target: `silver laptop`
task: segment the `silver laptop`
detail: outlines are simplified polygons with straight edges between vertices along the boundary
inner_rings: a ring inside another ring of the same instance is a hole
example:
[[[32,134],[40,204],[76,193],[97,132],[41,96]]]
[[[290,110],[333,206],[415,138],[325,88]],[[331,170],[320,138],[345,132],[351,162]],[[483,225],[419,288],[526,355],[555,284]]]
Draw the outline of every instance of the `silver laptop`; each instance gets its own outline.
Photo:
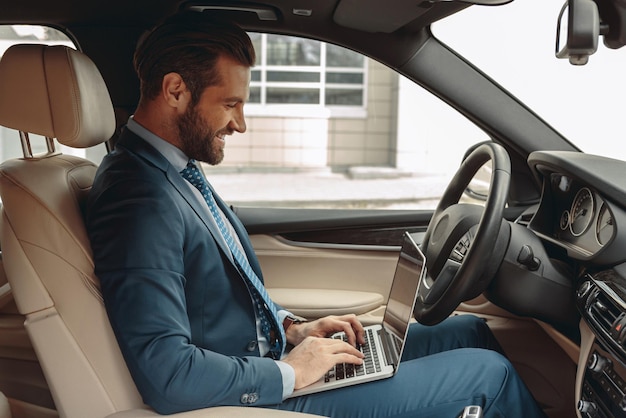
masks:
[[[419,283],[425,273],[425,257],[409,233],[405,231],[402,245],[382,323],[365,327],[365,336],[367,343],[359,348],[366,356],[363,365],[338,364],[317,382],[304,388],[294,391],[290,397],[294,397],[386,378],[393,376],[398,369],[405,343],[409,325],[413,315],[413,311]],[[337,333],[330,338],[346,339],[344,333]]]

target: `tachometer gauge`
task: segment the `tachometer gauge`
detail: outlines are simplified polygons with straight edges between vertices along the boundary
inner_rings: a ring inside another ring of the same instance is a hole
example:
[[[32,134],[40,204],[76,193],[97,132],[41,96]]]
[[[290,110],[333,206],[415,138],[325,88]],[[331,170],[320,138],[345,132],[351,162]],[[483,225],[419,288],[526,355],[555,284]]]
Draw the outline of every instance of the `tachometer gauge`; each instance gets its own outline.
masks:
[[[605,203],[602,203],[596,224],[596,236],[597,240],[600,245],[605,245],[612,237],[614,233],[614,223],[612,215],[608,207]]]
[[[561,215],[559,223],[560,224],[560,228],[564,231],[568,229],[570,222],[570,213],[568,210],[564,210]]]
[[[575,197],[570,212],[570,231],[575,236],[580,236],[587,230],[594,217],[594,198],[589,188],[580,188]]]

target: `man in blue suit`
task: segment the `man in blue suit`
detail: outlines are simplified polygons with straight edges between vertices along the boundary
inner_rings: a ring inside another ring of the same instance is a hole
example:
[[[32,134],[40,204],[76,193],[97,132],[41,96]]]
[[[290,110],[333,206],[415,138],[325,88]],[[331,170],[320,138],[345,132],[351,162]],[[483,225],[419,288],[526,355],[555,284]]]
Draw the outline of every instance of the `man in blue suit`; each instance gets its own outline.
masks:
[[[363,342],[363,328],[354,315],[328,317],[309,322],[296,322],[287,311],[273,304],[264,289],[261,269],[243,225],[197,170],[196,160],[215,165],[223,160],[226,136],[246,129],[243,108],[249,94],[250,69],[256,59],[248,34],[233,24],[206,21],[199,15],[174,19],[157,27],[140,42],[133,61],[141,83],[141,100],[115,148],[102,162],[89,197],[87,224],[107,312],[129,370],[145,402],[162,414],[221,405],[245,405],[300,411],[331,416],[384,416],[457,417],[465,405],[481,404],[487,417],[538,417],[543,415],[509,362],[495,350],[498,346],[485,323],[472,316],[453,317],[432,328],[413,324],[402,365],[394,378],[287,400],[292,391],[317,381],[332,365],[342,362],[361,364],[363,355],[354,346]],[[323,337],[345,330],[349,339],[347,343]],[[286,354],[287,343],[294,347]]]

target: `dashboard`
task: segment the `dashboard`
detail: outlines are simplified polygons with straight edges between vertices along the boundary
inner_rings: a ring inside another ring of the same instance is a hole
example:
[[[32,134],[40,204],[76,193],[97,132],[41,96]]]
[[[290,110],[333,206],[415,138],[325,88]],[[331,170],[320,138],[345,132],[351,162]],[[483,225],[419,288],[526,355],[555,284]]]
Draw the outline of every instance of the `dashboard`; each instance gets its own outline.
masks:
[[[573,271],[576,306],[581,318],[581,351],[578,365],[577,388],[578,413],[581,418],[626,417],[626,231],[626,162],[581,153],[547,151],[530,154],[528,161],[543,185],[541,201],[527,227],[542,240],[563,251],[554,256],[577,266]]]

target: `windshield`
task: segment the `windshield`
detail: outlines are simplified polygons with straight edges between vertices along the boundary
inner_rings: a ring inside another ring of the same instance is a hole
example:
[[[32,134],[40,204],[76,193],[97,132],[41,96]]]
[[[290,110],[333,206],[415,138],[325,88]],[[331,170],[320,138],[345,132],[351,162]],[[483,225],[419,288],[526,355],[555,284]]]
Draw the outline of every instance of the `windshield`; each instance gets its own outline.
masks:
[[[433,33],[442,41],[458,52],[512,93],[584,152],[612,157],[626,160],[625,126],[626,122],[625,112],[626,82],[624,78],[626,67],[626,50],[611,50],[605,47],[600,39],[598,50],[585,66],[572,66],[568,61],[555,58],[555,47],[556,25],[562,2],[539,0],[518,0],[506,5],[497,7],[472,6],[432,26]]]

